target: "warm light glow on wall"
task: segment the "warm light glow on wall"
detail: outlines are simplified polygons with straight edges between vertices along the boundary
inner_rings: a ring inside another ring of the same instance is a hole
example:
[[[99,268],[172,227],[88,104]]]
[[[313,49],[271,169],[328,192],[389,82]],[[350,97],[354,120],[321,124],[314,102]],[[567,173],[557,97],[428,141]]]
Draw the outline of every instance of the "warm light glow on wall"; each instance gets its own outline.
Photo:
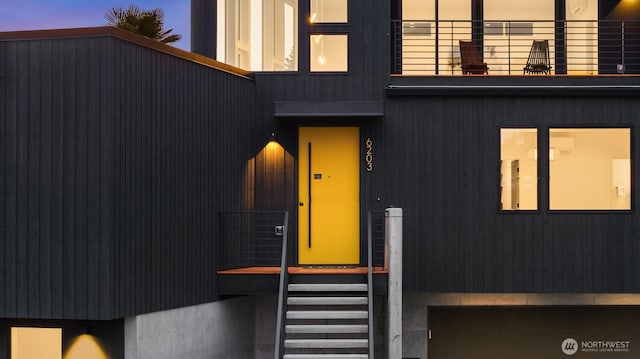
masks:
[[[640,12],[640,0],[621,0],[607,16],[606,19],[625,20],[636,20],[638,15]]]
[[[108,359],[101,346],[96,338],[88,334],[83,334],[78,337],[74,340],[66,354],[65,353],[64,359]]]
[[[282,148],[282,147],[279,143],[274,140],[271,141],[266,144],[265,149],[267,152],[268,150],[268,154],[275,154],[278,149]]]

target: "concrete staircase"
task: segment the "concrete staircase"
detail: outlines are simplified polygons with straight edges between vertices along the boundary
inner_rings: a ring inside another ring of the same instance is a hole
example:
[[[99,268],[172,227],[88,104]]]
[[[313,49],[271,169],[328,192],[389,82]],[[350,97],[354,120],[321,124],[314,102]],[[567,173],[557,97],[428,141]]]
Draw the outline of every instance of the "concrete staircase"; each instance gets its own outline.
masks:
[[[298,284],[288,284],[288,291],[284,346],[285,350],[284,359],[369,359],[368,326],[368,310],[367,283],[300,283]]]

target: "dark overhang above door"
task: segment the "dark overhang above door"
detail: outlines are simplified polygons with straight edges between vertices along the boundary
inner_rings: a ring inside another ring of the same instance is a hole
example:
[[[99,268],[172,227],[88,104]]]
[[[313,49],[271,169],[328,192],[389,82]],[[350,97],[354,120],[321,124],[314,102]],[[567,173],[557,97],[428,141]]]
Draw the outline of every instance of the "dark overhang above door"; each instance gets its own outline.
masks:
[[[280,118],[339,117],[384,117],[384,103],[381,101],[363,101],[309,102],[277,101],[275,104],[275,111],[274,116]]]

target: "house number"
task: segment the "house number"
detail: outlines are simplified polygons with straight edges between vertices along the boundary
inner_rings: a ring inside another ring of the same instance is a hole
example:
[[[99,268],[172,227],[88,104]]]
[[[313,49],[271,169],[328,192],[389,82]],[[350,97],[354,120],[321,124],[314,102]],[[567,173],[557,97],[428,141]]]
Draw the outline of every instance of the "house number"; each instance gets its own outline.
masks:
[[[370,173],[373,169],[373,142],[369,136],[366,141],[365,143],[366,147],[366,156],[365,154],[366,170]]]

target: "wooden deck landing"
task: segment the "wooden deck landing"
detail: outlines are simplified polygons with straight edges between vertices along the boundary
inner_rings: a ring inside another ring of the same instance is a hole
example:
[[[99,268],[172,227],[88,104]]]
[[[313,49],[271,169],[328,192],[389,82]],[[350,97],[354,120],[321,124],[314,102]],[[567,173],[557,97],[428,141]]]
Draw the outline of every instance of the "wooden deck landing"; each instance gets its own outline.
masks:
[[[367,274],[367,267],[289,267],[288,270],[289,274]],[[217,274],[255,274],[259,275],[264,274],[280,274],[280,267],[247,267],[245,268],[240,268],[218,271]],[[385,274],[388,272],[382,267],[373,267],[373,274]]]

